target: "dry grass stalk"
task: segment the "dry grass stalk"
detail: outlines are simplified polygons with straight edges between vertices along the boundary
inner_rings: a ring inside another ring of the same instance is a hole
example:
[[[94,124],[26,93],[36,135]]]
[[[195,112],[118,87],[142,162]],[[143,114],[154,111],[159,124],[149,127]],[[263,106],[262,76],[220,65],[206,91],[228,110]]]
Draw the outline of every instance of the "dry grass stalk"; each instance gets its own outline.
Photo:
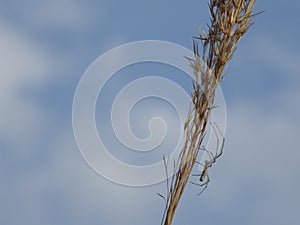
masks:
[[[190,65],[194,71],[193,92],[191,97],[192,101],[191,108],[186,120],[185,129],[186,139],[181,153],[178,159],[174,164],[175,175],[167,182],[167,187],[168,191],[166,197],[161,196],[165,199],[166,204],[163,216],[162,224],[167,225],[171,225],[178,204],[181,198],[194,166],[203,141],[211,112],[213,107],[216,90],[220,82],[222,82],[225,75],[224,69],[227,63],[231,60],[236,49],[237,43],[253,24],[252,18],[256,15],[252,13],[255,0],[210,0],[209,6],[211,17],[210,25],[208,25],[208,33],[206,34],[200,30],[200,36],[193,39],[194,47],[195,59],[188,58]],[[199,54],[198,45],[201,41],[203,51]],[[201,60],[206,63],[206,67],[201,64]],[[167,172],[167,161],[164,159],[166,170]]]

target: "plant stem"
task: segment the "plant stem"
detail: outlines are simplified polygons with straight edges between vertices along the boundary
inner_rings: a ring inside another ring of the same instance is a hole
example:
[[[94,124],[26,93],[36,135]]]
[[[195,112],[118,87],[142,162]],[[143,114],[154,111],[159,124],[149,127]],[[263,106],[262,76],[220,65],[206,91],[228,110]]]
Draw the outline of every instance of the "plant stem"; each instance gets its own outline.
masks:
[[[208,35],[201,30],[199,36],[194,38],[194,47],[195,59],[187,58],[194,71],[193,92],[191,98],[192,102],[190,111],[187,117],[185,125],[185,133],[186,137],[184,145],[180,155],[174,166],[175,172],[171,179],[170,185],[168,184],[168,192],[166,198],[166,204],[162,221],[163,225],[171,225],[178,205],[190,176],[206,133],[207,126],[211,112],[214,107],[215,94],[219,84],[225,76],[224,68],[232,58],[238,42],[241,38],[249,29],[253,24],[252,20],[257,14],[251,13],[256,0],[210,0],[209,5],[210,17],[211,15],[210,25],[208,25]],[[198,44],[200,41],[202,44],[202,51],[200,55]],[[201,61],[207,65],[205,67]],[[215,162],[216,157],[211,163]],[[166,171],[167,166],[165,162]]]

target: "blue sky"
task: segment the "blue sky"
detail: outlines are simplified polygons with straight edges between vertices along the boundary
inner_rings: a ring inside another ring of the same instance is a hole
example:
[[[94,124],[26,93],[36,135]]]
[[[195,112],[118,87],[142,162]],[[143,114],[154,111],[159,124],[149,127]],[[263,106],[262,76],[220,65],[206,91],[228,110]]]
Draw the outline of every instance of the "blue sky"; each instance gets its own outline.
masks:
[[[0,225],[63,224],[67,225],[92,224],[160,224],[164,203],[155,193],[165,191],[164,184],[140,188],[132,188],[114,184],[97,175],[84,161],[76,145],[72,129],[72,103],[76,87],[83,73],[95,59],[110,49],[128,42],[149,39],[170,41],[192,49],[191,37],[197,34],[198,26],[204,26],[208,19],[207,1],[81,1],[77,0],[49,1],[17,1],[0,1],[0,202]],[[222,85],[227,107],[227,126],[225,152],[210,172],[212,181],[203,196],[197,197],[198,189],[189,184],[178,210],[174,224],[241,224],[246,225],[285,224],[292,225],[299,224],[300,196],[298,192],[300,187],[298,163],[300,155],[298,137],[300,133],[299,78],[300,47],[298,43],[300,19],[297,15],[300,9],[300,3],[296,1],[277,1],[257,1],[256,11],[266,10],[256,20],[256,24],[241,41],[234,58],[229,66],[229,73]],[[119,84],[128,83],[130,79],[119,74]],[[110,123],[99,116],[98,125]],[[103,106],[110,104],[106,97]],[[120,150],[115,150],[114,154],[120,154]]]

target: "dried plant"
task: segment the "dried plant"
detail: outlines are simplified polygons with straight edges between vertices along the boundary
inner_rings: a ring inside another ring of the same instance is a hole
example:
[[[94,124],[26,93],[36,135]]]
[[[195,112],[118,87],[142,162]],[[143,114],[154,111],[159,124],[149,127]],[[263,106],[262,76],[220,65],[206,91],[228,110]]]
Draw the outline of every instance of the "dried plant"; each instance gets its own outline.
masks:
[[[187,58],[194,71],[193,90],[191,98],[192,102],[190,110],[185,123],[185,133],[186,137],[184,145],[178,159],[174,164],[174,174],[167,182],[167,196],[159,195],[165,199],[166,204],[162,220],[162,224],[167,225],[171,224],[177,207],[187,184],[198,155],[199,151],[207,151],[201,147],[205,136],[211,112],[214,108],[215,93],[220,82],[222,82],[226,73],[224,69],[227,63],[231,60],[236,49],[237,43],[253,24],[253,17],[257,15],[252,13],[255,0],[210,0],[209,7],[211,19],[207,34],[201,30],[199,36],[193,38],[194,50],[195,59]],[[219,152],[219,154],[211,157],[211,160],[207,161],[200,176],[200,181],[204,180],[206,176],[208,177],[207,170],[223,152]],[[167,172],[168,161],[164,158],[165,167]],[[202,43],[202,53],[199,52],[199,43]],[[207,187],[208,179],[205,187]]]

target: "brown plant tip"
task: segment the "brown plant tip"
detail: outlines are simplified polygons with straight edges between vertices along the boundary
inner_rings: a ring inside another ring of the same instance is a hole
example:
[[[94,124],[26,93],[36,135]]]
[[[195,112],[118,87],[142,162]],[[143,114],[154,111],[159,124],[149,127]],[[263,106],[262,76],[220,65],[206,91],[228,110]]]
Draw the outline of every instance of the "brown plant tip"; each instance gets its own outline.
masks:
[[[167,192],[166,196],[159,194],[165,201],[166,203],[161,224],[167,225],[171,225],[177,207],[187,184],[198,155],[199,151],[208,151],[201,146],[205,136],[211,112],[214,108],[214,101],[216,91],[220,82],[222,82],[226,74],[225,67],[232,58],[237,47],[238,42],[254,23],[253,18],[258,14],[253,14],[253,8],[256,0],[210,0],[209,4],[210,20],[207,33],[200,29],[199,36],[193,38],[193,47],[195,59],[187,58],[187,59],[194,72],[193,91],[191,98],[192,102],[186,120],[184,127],[185,131],[185,142],[178,159],[173,163],[174,175],[167,182]],[[217,153],[219,154],[212,155],[211,160],[207,161],[202,172],[200,181],[204,181],[206,176],[208,180],[208,170],[215,162],[217,158],[221,156],[222,152]],[[209,181],[200,185],[206,188]],[[167,162],[164,156],[165,167],[167,172]],[[202,51],[199,51],[199,43],[201,43]],[[223,136],[222,149],[225,141]]]

